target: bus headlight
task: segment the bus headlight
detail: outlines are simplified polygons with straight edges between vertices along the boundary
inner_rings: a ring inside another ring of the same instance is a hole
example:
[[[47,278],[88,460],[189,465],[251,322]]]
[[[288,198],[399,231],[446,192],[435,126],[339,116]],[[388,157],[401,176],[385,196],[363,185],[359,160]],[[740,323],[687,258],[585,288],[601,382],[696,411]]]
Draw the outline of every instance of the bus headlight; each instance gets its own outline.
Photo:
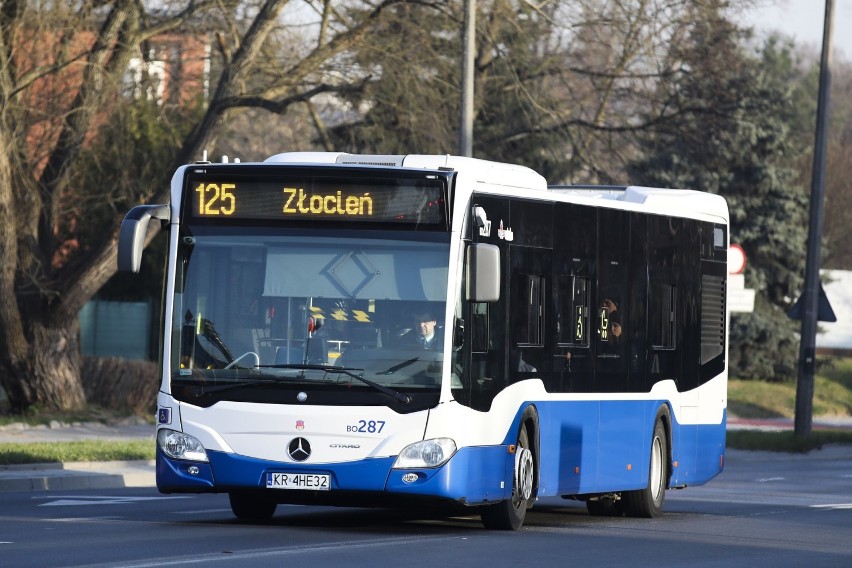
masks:
[[[158,430],[157,435],[158,445],[165,455],[174,459],[208,462],[206,451],[199,440],[194,437],[184,433],[164,428]]]
[[[393,466],[394,469],[427,468],[432,468],[440,466],[449,460],[456,451],[457,448],[454,440],[447,438],[438,438],[418,442],[405,447],[400,453]]]

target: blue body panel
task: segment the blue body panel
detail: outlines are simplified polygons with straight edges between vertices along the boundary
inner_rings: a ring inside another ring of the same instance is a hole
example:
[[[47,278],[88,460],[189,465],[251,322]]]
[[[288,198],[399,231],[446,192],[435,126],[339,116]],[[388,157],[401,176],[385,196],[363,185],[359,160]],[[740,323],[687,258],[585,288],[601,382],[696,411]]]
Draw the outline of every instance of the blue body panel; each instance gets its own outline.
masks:
[[[662,401],[576,401],[572,402],[535,402],[539,417],[541,452],[538,496],[574,495],[640,489],[647,487],[650,455],[650,444],[656,417],[666,403]],[[673,413],[669,412],[671,433],[671,486],[699,485],[705,483],[722,471],[725,448],[726,420],[714,425],[683,425],[678,423]]]
[[[661,401],[561,401],[527,403],[520,408],[502,443],[498,445],[462,448],[443,466],[433,469],[393,470],[394,457],[377,458],[345,463],[303,464],[268,461],[208,450],[209,464],[171,460],[157,450],[157,485],[162,492],[219,492],[242,488],[265,488],[266,474],[280,472],[330,474],[332,494],[338,491],[446,499],[473,505],[510,498],[515,456],[509,453],[508,446],[515,443],[521,414],[532,403],[539,416],[540,463],[538,496],[578,495],[639,489],[647,487],[651,438],[656,417],[666,403]],[[721,472],[724,460],[725,424],[695,426],[678,424],[671,412],[672,466],[671,486],[700,485]],[[199,470],[192,475],[187,469],[195,465]]]

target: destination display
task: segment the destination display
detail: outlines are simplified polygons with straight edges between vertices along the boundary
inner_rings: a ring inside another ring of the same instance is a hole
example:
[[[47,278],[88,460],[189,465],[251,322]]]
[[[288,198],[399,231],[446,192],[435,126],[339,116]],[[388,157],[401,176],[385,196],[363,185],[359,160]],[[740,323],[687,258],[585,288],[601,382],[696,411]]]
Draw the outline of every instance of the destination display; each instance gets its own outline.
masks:
[[[227,175],[217,176],[209,174],[188,175],[185,196],[185,213],[194,218],[215,219],[302,220],[311,221],[366,222],[444,225],[446,219],[444,190],[445,184],[441,178],[429,179],[397,179],[355,180],[320,177],[307,178],[275,179]]]

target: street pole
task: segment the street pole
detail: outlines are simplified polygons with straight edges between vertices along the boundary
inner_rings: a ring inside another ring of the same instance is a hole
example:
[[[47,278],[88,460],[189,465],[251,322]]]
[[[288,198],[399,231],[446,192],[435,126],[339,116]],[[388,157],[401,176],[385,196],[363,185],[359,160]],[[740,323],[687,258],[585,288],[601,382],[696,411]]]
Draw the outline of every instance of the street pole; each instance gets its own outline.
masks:
[[[794,435],[800,438],[808,438],[811,434],[812,428],[816,341],[819,295],[820,242],[822,237],[823,207],[825,188],[826,147],[831,73],[834,0],[826,0],[822,51],[820,69],[817,115],[812,172],[811,199],[805,277],[805,285],[802,301],[802,321],[794,428]]]
[[[459,145],[459,155],[471,157],[472,152],[474,86],[475,38],[475,19],[476,15],[475,0],[465,0],[464,18],[461,99],[461,111]]]

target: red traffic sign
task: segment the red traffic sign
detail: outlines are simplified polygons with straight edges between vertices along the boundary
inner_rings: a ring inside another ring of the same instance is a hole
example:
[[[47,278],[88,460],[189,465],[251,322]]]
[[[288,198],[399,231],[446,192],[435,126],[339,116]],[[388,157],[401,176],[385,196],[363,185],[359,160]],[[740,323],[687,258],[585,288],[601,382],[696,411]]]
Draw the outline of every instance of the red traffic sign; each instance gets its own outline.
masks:
[[[741,274],[744,270],[746,263],[746,256],[742,247],[737,244],[730,244],[728,251],[728,268],[729,274]]]

